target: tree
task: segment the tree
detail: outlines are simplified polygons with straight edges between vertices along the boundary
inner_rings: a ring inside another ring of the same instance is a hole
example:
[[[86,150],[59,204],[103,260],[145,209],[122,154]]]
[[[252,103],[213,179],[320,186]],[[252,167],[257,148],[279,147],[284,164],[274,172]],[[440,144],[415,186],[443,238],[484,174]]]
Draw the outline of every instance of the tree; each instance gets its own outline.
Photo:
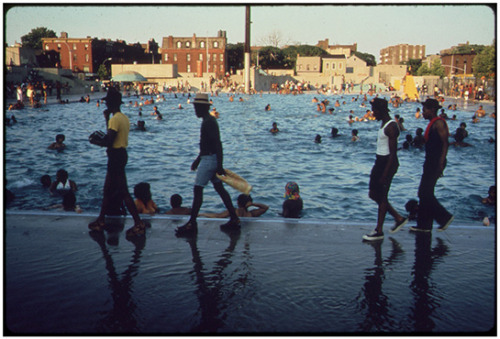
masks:
[[[56,38],[57,36],[55,32],[44,27],[39,27],[31,30],[31,32],[21,37],[22,46],[34,49],[42,49],[42,38]]]
[[[107,69],[104,64],[101,64],[98,69],[97,73],[99,77],[101,80],[108,79],[109,79],[110,76]]]
[[[495,49],[496,49],[494,45],[490,46],[486,46],[479,54],[475,56],[473,63],[473,70],[475,77],[479,78],[483,76],[489,77],[495,74],[496,70],[496,60]]]
[[[428,63],[422,63],[422,64],[418,69],[416,73],[417,76],[431,75],[435,75],[441,77],[441,78],[445,76],[445,70],[443,66],[442,68],[441,59],[437,59],[432,62],[430,69],[427,64]]]
[[[364,53],[356,51],[355,53],[354,51],[354,55],[361,59],[367,63],[367,66],[376,66],[376,58],[372,54]]]
[[[416,75],[422,64],[422,60],[420,59],[410,59],[407,61],[403,63],[408,66],[408,70],[409,70],[411,75]]]
[[[286,60],[285,56],[281,49],[274,47],[269,46],[261,48],[258,53],[259,61],[259,66],[264,69],[281,69],[285,68]],[[256,60],[253,61],[256,63]]]
[[[236,44],[228,44],[226,47],[227,58],[228,66],[229,69],[241,69],[243,68],[244,58],[244,44],[242,43],[238,43]]]
[[[273,47],[278,48],[285,44],[289,43],[289,39],[285,39],[282,35],[280,30],[275,30],[266,37],[260,39],[259,42],[260,45],[268,46],[272,46]]]

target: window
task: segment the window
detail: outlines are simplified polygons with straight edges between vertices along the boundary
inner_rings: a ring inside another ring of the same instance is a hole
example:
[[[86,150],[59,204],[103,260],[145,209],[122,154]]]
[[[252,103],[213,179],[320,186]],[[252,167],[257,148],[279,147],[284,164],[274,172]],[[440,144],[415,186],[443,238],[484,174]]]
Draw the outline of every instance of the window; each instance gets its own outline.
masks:
[[[346,73],[353,73],[353,67],[346,67]]]
[[[164,61],[168,61],[169,59],[168,53],[165,53],[164,56]]]
[[[197,59],[202,61],[203,59],[203,54],[201,53],[199,53],[199,58]]]
[[[176,45],[178,49],[179,48],[182,48],[182,44],[179,40]]]
[[[77,60],[77,54],[75,53],[73,53],[73,61],[76,62]]]
[[[341,63],[339,63],[339,69],[342,69],[343,64]]]
[[[335,69],[336,64],[332,62],[332,70]]]
[[[213,46],[214,48],[218,48],[219,46],[218,41],[215,41],[213,44]]]
[[[328,70],[329,68],[329,63],[325,63],[325,69]]]
[[[188,64],[187,67],[187,72],[191,72],[191,65]]]
[[[215,52],[212,56],[212,60],[215,61],[216,61],[217,54],[216,56]]]
[[[190,48],[191,45],[189,41],[187,41],[186,43],[185,41],[185,46],[186,48]]]
[[[77,48],[77,46],[74,42],[73,44],[73,50],[76,50]]]
[[[223,72],[223,65],[220,65],[220,71]]]
[[[87,54],[85,54],[85,61],[88,62],[89,62],[89,55]]]
[[[177,55],[175,52],[173,56],[174,61],[177,61]]]
[[[88,44],[85,44],[85,50],[88,50]]]
[[[61,44],[57,44],[57,47],[60,51],[61,47]]]
[[[223,62],[224,60],[222,52],[220,55],[220,61]]]
[[[45,50],[49,50],[49,46],[47,43],[45,46]]]
[[[205,48],[205,42],[203,41],[201,41],[199,46],[201,47],[199,48]]]
[[[189,53],[186,55],[186,59],[188,62],[191,61],[191,57]]]

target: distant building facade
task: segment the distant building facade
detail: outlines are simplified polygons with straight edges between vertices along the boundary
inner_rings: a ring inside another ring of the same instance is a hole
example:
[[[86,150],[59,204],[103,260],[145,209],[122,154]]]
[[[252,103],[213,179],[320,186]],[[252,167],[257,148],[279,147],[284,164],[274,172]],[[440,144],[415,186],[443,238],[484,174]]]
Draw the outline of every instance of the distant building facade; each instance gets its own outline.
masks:
[[[54,51],[59,54],[59,59],[54,66],[65,69],[69,69],[76,73],[84,72],[85,73],[96,73],[99,67],[106,59],[111,58],[111,63],[151,63],[151,56],[145,54],[142,46],[138,43],[129,45],[121,40],[113,41],[88,37],[84,38],[69,38],[66,32],[62,32],[60,38],[42,38],[42,45],[43,53],[47,53]]]
[[[169,36],[163,38],[161,49],[161,63],[166,64],[177,64],[179,73],[194,73],[200,76],[205,72],[214,73],[218,76],[225,74],[227,65],[226,60],[226,53],[227,39],[225,31],[219,31],[217,37],[198,37],[194,33],[192,37],[179,37]]]
[[[380,50],[380,65],[398,65],[411,59],[418,59],[422,60],[425,56],[425,45],[419,45],[397,44],[399,45],[391,46],[387,47]]]
[[[322,73],[328,76],[337,76],[344,75],[346,71],[346,57],[343,53],[338,55],[322,56]]]
[[[445,70],[445,76],[449,77],[450,76],[472,74],[473,72],[473,62],[476,55],[475,51],[470,53],[459,53],[441,54],[441,63]]]
[[[5,52],[5,65],[10,66],[35,66],[37,63],[36,52],[34,49],[23,47],[19,44],[15,44],[14,46],[6,47]]]
[[[316,47],[322,48],[324,50],[328,53],[332,55],[340,55],[340,54],[344,55],[348,57],[357,51],[357,42],[352,45],[329,45],[329,39],[324,39],[326,40],[320,40],[316,45]]]
[[[296,64],[296,71],[298,75],[302,74],[313,73],[321,73],[322,71],[322,57],[318,56],[302,56],[298,55],[297,57]]]

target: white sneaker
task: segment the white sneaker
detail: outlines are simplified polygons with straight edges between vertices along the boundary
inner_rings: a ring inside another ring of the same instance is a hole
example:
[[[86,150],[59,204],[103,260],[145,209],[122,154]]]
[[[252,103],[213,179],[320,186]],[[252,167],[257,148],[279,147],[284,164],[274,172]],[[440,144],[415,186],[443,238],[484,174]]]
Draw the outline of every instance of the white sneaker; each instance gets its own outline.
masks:
[[[437,228],[438,231],[443,231],[447,229],[454,219],[454,218],[453,214],[449,220],[448,220],[446,224]]]
[[[399,223],[395,223],[395,225],[388,231],[392,234],[393,233],[395,233],[400,230],[403,226],[407,224],[409,220],[409,218],[405,218],[405,219],[398,224]]]
[[[363,240],[369,241],[373,241],[380,240],[384,239],[384,235],[383,232],[378,232],[375,230],[371,232],[371,233],[363,235]]]

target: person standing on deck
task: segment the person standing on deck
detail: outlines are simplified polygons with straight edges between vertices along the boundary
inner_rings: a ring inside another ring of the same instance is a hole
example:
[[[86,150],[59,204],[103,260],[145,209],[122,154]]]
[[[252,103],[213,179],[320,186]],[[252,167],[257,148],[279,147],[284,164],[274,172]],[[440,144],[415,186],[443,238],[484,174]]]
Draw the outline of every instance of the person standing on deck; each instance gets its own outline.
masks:
[[[371,172],[369,186],[369,197],[378,204],[378,214],[377,225],[374,231],[363,236],[363,239],[367,241],[381,240],[384,238],[383,227],[385,217],[388,211],[393,216],[396,222],[390,233],[396,232],[408,222],[408,218],[402,217],[392,206],[388,200],[388,194],[392,180],[397,171],[399,164],[397,153],[397,144],[400,131],[398,123],[389,116],[388,102],[384,99],[376,98],[371,102],[373,113],[376,119],[382,123],[378,133],[377,141],[376,160]]]
[[[450,225],[454,218],[438,201],[434,195],[434,191],[437,181],[442,175],[447,163],[446,159],[449,143],[448,144],[449,133],[448,126],[443,118],[438,117],[437,112],[441,107],[436,99],[427,99],[423,104],[423,117],[430,121],[427,127],[424,135],[425,139],[425,159],[423,167],[423,172],[418,192],[419,200],[419,207],[416,227],[410,227],[410,231],[419,232],[431,232],[434,219],[439,224],[438,231],[444,231]]]

